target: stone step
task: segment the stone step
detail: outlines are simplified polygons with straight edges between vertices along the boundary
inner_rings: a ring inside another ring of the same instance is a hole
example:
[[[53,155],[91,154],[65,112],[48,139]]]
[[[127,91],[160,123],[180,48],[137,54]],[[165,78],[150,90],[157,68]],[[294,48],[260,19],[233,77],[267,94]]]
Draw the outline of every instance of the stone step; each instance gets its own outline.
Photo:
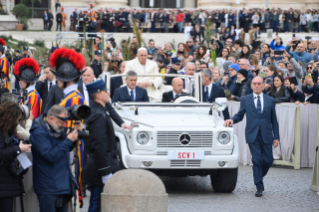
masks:
[[[4,27],[0,25],[0,31],[5,31],[8,30]]]
[[[56,35],[62,32],[56,32],[54,27],[51,32],[43,31],[36,32],[28,31],[20,31],[22,32],[14,31],[7,31],[0,34],[11,34],[15,39],[27,41],[31,43],[36,39],[45,41],[47,47],[51,48],[52,42],[56,44]],[[184,33],[143,33],[142,38],[147,45],[149,39],[155,39],[155,46],[159,45],[163,47],[166,42],[174,43],[176,47],[179,42],[185,43],[185,37]],[[132,38],[134,33],[112,33],[118,46],[120,44],[121,40],[125,39],[126,41],[129,36]],[[297,37],[304,39],[306,35],[307,36],[312,36],[313,39],[319,39],[319,33],[295,33]],[[292,33],[279,33],[279,37],[281,37],[285,46],[288,39],[292,39]],[[261,40],[267,42],[265,43],[270,43],[272,39],[267,37],[267,33],[261,33]],[[74,42],[77,39],[67,39],[67,42],[70,43]],[[246,42],[248,43],[249,36],[247,33],[246,38]],[[62,46],[65,42],[61,42]]]

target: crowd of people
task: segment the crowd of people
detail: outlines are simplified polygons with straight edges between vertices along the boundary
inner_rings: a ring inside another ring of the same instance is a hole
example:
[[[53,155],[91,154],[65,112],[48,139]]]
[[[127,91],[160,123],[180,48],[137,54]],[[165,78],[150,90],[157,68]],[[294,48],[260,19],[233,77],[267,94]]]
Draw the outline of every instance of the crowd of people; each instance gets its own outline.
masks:
[[[108,40],[103,50],[102,37],[96,37],[94,41],[95,50],[86,62],[83,55],[86,49],[69,48],[52,48],[45,62],[41,62],[42,68],[33,58],[27,46],[21,56],[20,50],[11,53],[15,55],[12,61],[8,59],[4,41],[0,39],[1,75],[0,118],[0,205],[7,211],[12,211],[13,197],[22,196],[24,192],[22,181],[23,172],[18,175],[10,172],[7,168],[18,155],[31,150],[33,157],[33,176],[34,190],[38,197],[41,211],[56,211],[55,208],[66,210],[65,205],[56,205],[56,202],[69,202],[76,186],[80,187],[80,200],[85,197],[86,188],[90,189],[91,193],[89,211],[97,211],[100,206],[100,194],[105,183],[120,167],[116,160],[117,153],[112,120],[122,128],[132,129],[118,115],[110,103],[115,102],[173,102],[181,96],[194,96],[194,82],[191,77],[196,73],[200,73],[203,91],[201,98],[203,102],[214,102],[217,97],[225,97],[231,101],[240,101],[245,96],[251,93],[252,80],[257,77],[261,79],[262,92],[273,99],[277,103],[290,102],[301,104],[319,103],[319,44],[314,40],[305,42],[294,35],[286,46],[277,34],[269,44],[260,42],[257,31],[262,29],[262,20],[269,20],[272,26],[277,19],[273,17],[286,12],[281,10],[245,10],[240,17],[253,15],[248,19],[252,21],[252,41],[246,45],[243,38],[234,36],[212,36],[207,45],[199,39],[190,36],[185,43],[173,44],[167,43],[163,46],[158,46],[155,39],[150,39],[147,46],[138,46],[137,37],[133,37],[129,44],[130,50],[128,60],[124,60],[123,50],[127,41],[122,41],[118,46],[115,39]],[[200,32],[205,26],[205,19],[212,19],[218,27],[234,28],[235,18],[231,11],[201,11],[198,19],[196,11],[163,11],[163,13],[178,13],[180,23],[198,21],[202,24],[194,25]],[[90,137],[78,140],[78,131],[83,129],[82,123],[78,121],[71,123],[66,109],[76,104],[89,106],[93,114],[84,122],[89,123]],[[75,179],[70,168],[69,151],[77,146],[77,156],[83,169],[79,169]],[[111,16],[120,21],[122,26],[130,27],[125,23],[130,15],[136,19],[136,14],[143,14],[139,9],[127,12],[124,8],[119,14]],[[151,20],[160,21],[160,11],[149,10]],[[24,113],[22,108],[24,104],[30,105],[31,114],[29,118],[23,118]],[[113,76],[110,81],[110,91],[106,88],[108,72]],[[227,107],[223,112],[225,120],[230,118]],[[10,80],[15,76],[15,87],[10,89]],[[160,74],[176,74],[181,77],[160,76]],[[157,77],[138,76],[144,74],[159,74]],[[240,23],[246,31],[246,19]],[[294,9],[300,18],[304,13]],[[74,130],[66,132],[66,125]],[[91,11],[92,16],[97,15],[96,11]],[[267,13],[272,18],[264,19]],[[178,29],[182,28],[183,24],[177,24]],[[106,13],[115,12],[107,8]],[[228,18],[220,20],[226,13]],[[256,22],[256,17],[264,17]],[[20,140],[28,140],[31,142],[20,142]],[[91,66],[85,66],[88,61]]]
[[[71,15],[67,18],[60,4],[57,8],[56,22],[59,26],[63,25],[65,31],[65,21],[69,18],[70,24],[70,30],[82,29],[76,25],[81,25],[81,21],[89,16],[94,22],[101,23],[99,30],[103,30],[107,32],[111,32],[132,31],[133,22],[135,21],[139,27],[148,32],[183,32],[183,30],[187,30],[189,25],[193,26],[194,33],[199,35],[212,26],[213,29],[224,34],[230,33],[232,27],[240,29],[247,33],[250,29],[252,24],[254,28],[259,27],[262,32],[272,28],[274,32],[282,31],[283,32],[319,32],[319,9],[313,9],[302,10],[297,8],[293,9],[284,10],[280,8],[271,8],[267,9],[259,8],[243,8],[237,12],[237,10],[227,9],[204,10],[202,9],[193,10],[173,9],[130,9],[94,8],[93,3],[88,10],[78,10],[76,7]],[[43,15],[44,25],[52,19]]]

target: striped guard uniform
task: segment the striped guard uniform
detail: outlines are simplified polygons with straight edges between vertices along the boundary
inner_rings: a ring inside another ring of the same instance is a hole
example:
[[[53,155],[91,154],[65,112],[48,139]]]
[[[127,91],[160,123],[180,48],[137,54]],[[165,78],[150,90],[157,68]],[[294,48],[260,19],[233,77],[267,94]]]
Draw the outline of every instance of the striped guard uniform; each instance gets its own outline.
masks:
[[[31,106],[31,112],[34,118],[35,119],[42,115],[42,100],[39,93],[36,90],[33,85],[33,87],[30,91],[28,88],[28,104],[32,105]]]
[[[10,90],[9,81],[10,83],[9,77],[8,77],[10,73],[10,65],[8,60],[5,56],[1,58],[1,71],[3,71],[5,75],[6,82],[7,83],[3,85],[3,87],[8,89],[9,90]]]

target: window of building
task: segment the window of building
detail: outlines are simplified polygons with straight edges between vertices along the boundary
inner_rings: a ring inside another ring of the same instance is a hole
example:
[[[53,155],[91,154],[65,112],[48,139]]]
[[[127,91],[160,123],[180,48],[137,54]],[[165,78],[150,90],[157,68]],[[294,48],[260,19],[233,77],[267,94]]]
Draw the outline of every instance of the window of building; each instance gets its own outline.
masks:
[[[50,10],[51,4],[51,0],[42,0],[41,2],[36,0],[15,0],[15,4],[19,4],[23,3],[24,4],[28,7],[29,11],[29,17],[32,18],[42,18],[42,16],[45,10],[48,11],[49,8]]]

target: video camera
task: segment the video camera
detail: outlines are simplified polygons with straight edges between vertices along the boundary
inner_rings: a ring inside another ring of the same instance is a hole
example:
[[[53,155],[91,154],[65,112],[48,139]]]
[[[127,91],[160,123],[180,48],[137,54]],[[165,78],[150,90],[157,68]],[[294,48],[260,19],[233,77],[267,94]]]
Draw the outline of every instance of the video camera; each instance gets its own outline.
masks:
[[[19,104],[22,99],[23,103],[26,99],[27,101],[28,95],[28,93],[26,89],[25,91],[24,89],[23,94],[21,98],[21,93],[17,92],[17,90],[16,89],[12,89],[12,93],[16,95],[18,99]]]
[[[83,120],[87,119],[90,115],[91,113],[91,108],[85,105],[74,105],[71,107],[66,108],[69,114],[69,116],[68,120],[73,121]],[[85,129],[78,131],[78,138],[82,139],[83,138],[88,138],[89,136],[89,131]],[[70,129],[71,133],[73,130],[74,129]]]

